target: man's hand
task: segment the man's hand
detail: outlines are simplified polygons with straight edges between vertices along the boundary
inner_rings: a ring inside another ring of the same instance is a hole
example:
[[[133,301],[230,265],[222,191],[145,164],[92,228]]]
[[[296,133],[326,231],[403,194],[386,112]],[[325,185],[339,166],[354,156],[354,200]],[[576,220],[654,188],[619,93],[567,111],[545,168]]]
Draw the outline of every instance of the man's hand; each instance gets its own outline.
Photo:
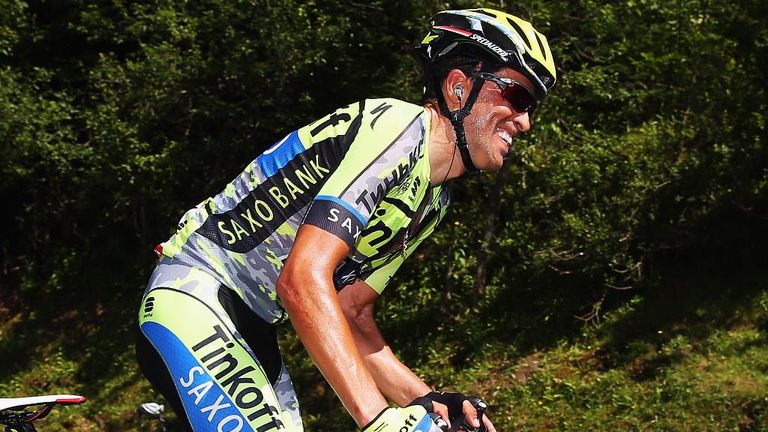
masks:
[[[474,429],[478,429],[482,423],[489,432],[496,432],[495,427],[484,413],[484,411],[487,406],[481,399],[475,396],[467,396],[461,393],[441,392],[431,392],[423,397],[432,401],[433,411],[448,421],[451,430],[457,430],[464,422]]]

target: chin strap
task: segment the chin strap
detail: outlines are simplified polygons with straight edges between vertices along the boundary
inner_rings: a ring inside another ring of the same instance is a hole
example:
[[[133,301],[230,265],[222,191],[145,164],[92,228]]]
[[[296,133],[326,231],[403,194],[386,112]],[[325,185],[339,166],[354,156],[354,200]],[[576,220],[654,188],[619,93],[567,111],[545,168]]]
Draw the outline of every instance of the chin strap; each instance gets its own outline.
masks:
[[[471,158],[467,143],[463,121],[470,113],[482,86],[480,85],[473,85],[464,106],[454,111],[450,111],[442,91],[440,81],[436,80],[434,83],[436,91],[435,92],[438,104],[442,114],[449,118],[453,126],[456,136],[456,145],[459,149],[462,161],[468,173],[473,174],[482,172],[477,169]]]

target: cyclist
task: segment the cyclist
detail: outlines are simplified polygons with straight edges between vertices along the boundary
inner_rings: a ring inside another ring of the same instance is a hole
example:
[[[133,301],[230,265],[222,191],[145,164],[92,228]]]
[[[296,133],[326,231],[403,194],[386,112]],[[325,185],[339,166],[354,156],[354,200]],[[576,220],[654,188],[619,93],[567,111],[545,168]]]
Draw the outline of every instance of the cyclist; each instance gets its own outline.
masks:
[[[422,107],[393,99],[366,100],[344,107],[291,133],[255,159],[222,192],[191,209],[182,217],[177,233],[157,248],[159,260],[142,301],[137,352],[142,371],[193,430],[302,430],[294,389],[277,347],[275,326],[289,318],[304,346],[357,424],[366,432],[429,430],[427,412],[477,427],[480,417],[489,431],[496,431],[489,419],[478,415],[471,399],[459,393],[435,392],[396,358],[378,330],[373,317],[373,305],[399,266],[442,219],[450,199],[444,182],[472,172],[500,170],[515,136],[528,130],[534,109],[555,83],[556,72],[546,38],[521,18],[488,9],[442,11],[433,17],[429,33],[414,50],[424,70],[425,100]],[[388,407],[387,399],[399,407]]]

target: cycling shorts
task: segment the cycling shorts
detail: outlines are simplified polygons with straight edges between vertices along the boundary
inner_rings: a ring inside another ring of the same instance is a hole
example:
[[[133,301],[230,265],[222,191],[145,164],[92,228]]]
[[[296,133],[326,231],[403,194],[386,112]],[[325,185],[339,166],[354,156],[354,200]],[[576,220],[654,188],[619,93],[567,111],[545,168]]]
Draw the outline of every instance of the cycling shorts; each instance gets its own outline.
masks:
[[[294,388],[278,350],[275,326],[265,322],[251,310],[236,292],[222,285],[207,273],[195,268],[161,261],[153,274],[150,285],[144,296],[139,314],[140,331],[137,340],[137,355],[141,369],[150,382],[158,389],[173,407],[179,417],[192,431],[253,431],[258,432],[303,430]]]

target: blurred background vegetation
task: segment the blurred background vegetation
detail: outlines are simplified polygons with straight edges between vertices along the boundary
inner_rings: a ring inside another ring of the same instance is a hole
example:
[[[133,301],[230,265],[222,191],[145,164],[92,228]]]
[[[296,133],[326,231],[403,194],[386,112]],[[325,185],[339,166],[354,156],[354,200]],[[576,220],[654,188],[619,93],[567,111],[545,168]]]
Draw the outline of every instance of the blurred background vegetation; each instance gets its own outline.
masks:
[[[377,315],[398,354],[436,387],[479,393],[489,401],[498,430],[768,431],[768,150],[766,146],[768,46],[767,1],[654,0],[493,2],[269,0],[0,0],[0,299],[0,397],[50,393],[78,393],[90,397],[87,404],[58,411],[45,422],[43,430],[153,430],[133,414],[139,402],[159,398],[139,374],[133,358],[133,336],[139,299],[153,262],[152,246],[168,237],[183,211],[215,192],[277,138],[339,106],[367,97],[396,97],[418,103],[421,89],[410,49],[426,32],[428,16],[441,9],[480,6],[499,8],[528,19],[550,39],[559,69],[559,85],[536,114],[533,131],[516,143],[514,162],[501,173],[456,182],[451,216],[403,270],[384,297]],[[287,326],[280,335],[310,431],[353,430],[354,426]]]

